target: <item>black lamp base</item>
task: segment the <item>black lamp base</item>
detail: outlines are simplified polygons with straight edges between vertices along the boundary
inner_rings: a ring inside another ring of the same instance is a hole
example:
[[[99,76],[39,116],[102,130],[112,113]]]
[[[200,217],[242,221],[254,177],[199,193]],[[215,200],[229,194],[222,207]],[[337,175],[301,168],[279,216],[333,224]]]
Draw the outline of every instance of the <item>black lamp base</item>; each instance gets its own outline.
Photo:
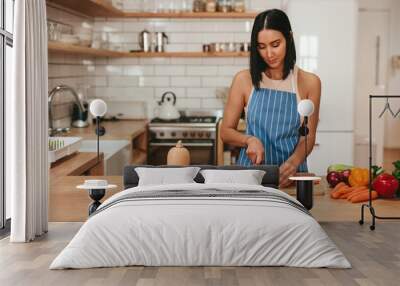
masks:
[[[296,197],[298,201],[302,203],[305,208],[309,210],[312,209],[313,205],[313,187],[314,185],[313,180],[300,180],[296,181]]]
[[[90,189],[89,191],[89,195],[90,197],[93,201],[89,206],[88,210],[89,216],[94,212],[97,210],[97,209],[101,204],[100,200],[104,197],[106,189]]]

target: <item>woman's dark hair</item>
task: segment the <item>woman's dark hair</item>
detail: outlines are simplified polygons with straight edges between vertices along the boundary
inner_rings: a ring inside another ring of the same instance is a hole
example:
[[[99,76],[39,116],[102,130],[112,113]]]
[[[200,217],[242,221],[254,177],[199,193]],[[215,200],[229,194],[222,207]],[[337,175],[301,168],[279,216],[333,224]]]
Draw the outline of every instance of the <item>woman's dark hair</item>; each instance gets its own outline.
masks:
[[[253,86],[258,90],[262,79],[262,74],[268,67],[268,65],[260,55],[257,47],[258,39],[258,33],[265,29],[272,29],[282,33],[286,40],[286,53],[284,62],[283,79],[286,79],[296,62],[296,55],[295,44],[293,39],[291,25],[288,16],[282,10],[276,9],[270,9],[272,10],[267,10],[257,15],[254,22],[251,37],[250,60],[250,70]]]

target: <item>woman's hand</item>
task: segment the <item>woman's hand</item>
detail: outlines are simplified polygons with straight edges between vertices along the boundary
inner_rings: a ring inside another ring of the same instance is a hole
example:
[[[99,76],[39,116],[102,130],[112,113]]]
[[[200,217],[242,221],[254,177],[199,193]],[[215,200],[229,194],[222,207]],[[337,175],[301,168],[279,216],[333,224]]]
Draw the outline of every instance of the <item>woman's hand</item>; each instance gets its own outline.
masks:
[[[292,183],[293,182],[289,180],[289,177],[293,176],[296,174],[298,166],[294,163],[290,161],[285,161],[280,167],[280,179],[279,186],[280,188],[284,188],[290,186]]]
[[[264,147],[262,143],[258,138],[254,136],[250,136],[246,141],[247,146],[246,153],[246,154],[252,162],[253,164],[257,165],[261,164],[264,160]]]

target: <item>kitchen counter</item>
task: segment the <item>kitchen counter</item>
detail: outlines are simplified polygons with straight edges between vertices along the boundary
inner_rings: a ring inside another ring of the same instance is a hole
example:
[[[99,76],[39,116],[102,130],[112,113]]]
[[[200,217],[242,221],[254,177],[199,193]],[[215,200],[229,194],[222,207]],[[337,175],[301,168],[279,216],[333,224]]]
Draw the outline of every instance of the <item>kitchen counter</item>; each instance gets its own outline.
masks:
[[[148,120],[119,120],[117,121],[105,121],[100,124],[106,129],[105,135],[100,137],[100,141],[121,140],[128,140],[131,145],[130,164],[144,164],[147,159],[147,130]],[[97,140],[97,136],[95,133],[96,124],[92,124],[85,128],[72,128],[69,132],[56,136],[69,136],[80,137],[84,140]]]
[[[105,135],[101,136],[101,140],[120,140],[122,139],[131,140],[144,133],[147,129],[148,120],[120,120],[116,121],[103,121],[100,125],[104,127],[106,131]],[[73,128],[68,132],[60,136],[72,136],[81,137],[85,140],[96,140],[97,136],[95,133],[96,124],[92,124],[85,128]]]
[[[63,158],[51,164],[51,169],[50,167],[49,174],[50,180],[55,180],[59,177],[66,176],[75,176],[84,174],[86,172],[91,171],[93,174],[93,170],[98,164],[97,157],[97,153],[87,152],[78,152]],[[103,153],[100,153],[100,164],[102,163],[103,157]]]
[[[123,185],[122,176],[64,176],[56,178],[58,180],[51,180],[50,186],[49,203],[49,222],[80,222],[85,221],[88,217],[88,206],[93,202],[88,193],[88,190],[77,189],[76,186],[83,183],[85,180],[94,179],[104,179],[108,181],[108,183],[117,185],[117,188],[107,190],[102,202],[106,199],[114,194],[123,190]]]
[[[87,208],[91,201],[86,190],[76,190],[75,186],[90,178],[99,179],[104,178],[108,179],[110,183],[117,184],[118,188],[114,190],[107,191],[106,198],[110,195],[118,191],[122,190],[122,176],[103,176],[106,168],[109,161],[103,161],[107,158],[106,154],[101,153],[101,162],[98,164],[96,152],[79,152],[64,158],[52,164],[52,168],[49,170],[50,182],[49,205],[49,221],[85,221],[87,217]],[[127,154],[129,160],[128,164],[145,164],[147,157],[147,120],[121,120],[117,121],[105,121],[100,124],[106,128],[106,134],[100,138],[101,142],[108,141],[107,143],[126,140],[129,141],[129,154]],[[91,140],[98,140],[95,131],[95,125],[91,125],[86,128],[73,128],[67,133],[60,136],[67,136],[82,137],[84,141],[89,144]],[[99,176],[97,177],[87,177],[89,176]]]

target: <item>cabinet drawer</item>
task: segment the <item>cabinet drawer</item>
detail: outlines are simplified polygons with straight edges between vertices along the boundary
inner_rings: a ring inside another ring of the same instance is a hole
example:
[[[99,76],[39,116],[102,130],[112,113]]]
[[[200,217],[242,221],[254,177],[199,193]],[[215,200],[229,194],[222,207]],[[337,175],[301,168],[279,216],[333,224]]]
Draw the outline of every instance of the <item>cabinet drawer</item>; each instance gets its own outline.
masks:
[[[354,156],[353,153],[354,145],[353,132],[317,132],[316,144],[312,152],[308,157],[308,165],[309,171],[321,176],[326,176],[326,171],[329,165],[339,163],[353,165]]]

